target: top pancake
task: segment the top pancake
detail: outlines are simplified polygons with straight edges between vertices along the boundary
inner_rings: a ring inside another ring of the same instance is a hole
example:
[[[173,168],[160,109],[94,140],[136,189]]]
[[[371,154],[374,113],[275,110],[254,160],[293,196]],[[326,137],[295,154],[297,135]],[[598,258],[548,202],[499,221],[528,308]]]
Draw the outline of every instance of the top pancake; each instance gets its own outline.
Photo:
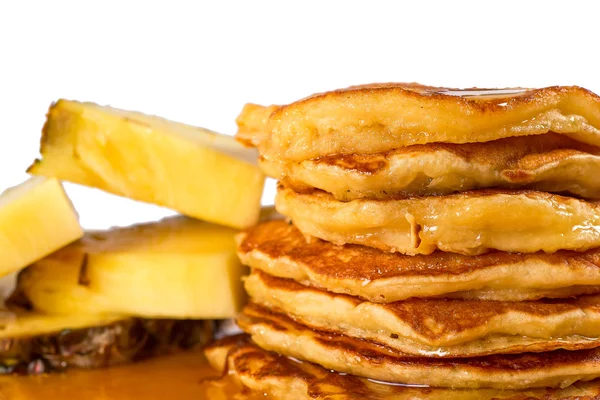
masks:
[[[556,86],[539,89],[479,89],[457,90],[402,83],[387,83],[352,87],[314,95],[285,106],[262,107],[254,105],[247,105],[238,118],[238,139],[258,146],[262,156],[271,160],[300,161],[335,154],[363,154],[383,152],[411,145],[431,143],[462,143],[485,142],[510,137],[545,134],[551,132],[563,134],[582,142],[594,145],[600,145],[600,97],[585,89],[574,86]]]

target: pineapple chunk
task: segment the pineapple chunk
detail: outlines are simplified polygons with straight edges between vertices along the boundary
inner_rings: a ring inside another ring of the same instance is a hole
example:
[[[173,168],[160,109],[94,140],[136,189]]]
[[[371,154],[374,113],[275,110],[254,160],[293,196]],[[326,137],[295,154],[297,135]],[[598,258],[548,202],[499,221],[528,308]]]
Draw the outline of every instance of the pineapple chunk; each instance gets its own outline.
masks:
[[[86,103],[64,100],[60,100],[51,106],[43,132],[41,147],[42,158],[34,163],[27,171],[32,174],[48,176],[101,189],[111,193],[173,209],[185,215],[236,228],[250,227],[258,221],[261,198],[265,177],[256,164],[257,154],[254,150],[245,148],[232,137],[153,116]]]
[[[245,300],[245,293],[242,287],[241,278],[246,271],[236,256],[234,238],[235,230],[180,216],[163,219],[158,222],[117,229],[87,233],[83,239],[34,264],[20,273],[18,286],[36,309],[49,314],[103,313],[154,318],[178,318],[213,319],[234,317],[241,308]]]
[[[61,185],[57,180],[40,177],[34,177],[19,185],[9,189],[0,195],[0,248],[2,252],[0,259],[0,277],[16,271],[66,245],[82,237],[83,233],[78,221],[78,217]]]

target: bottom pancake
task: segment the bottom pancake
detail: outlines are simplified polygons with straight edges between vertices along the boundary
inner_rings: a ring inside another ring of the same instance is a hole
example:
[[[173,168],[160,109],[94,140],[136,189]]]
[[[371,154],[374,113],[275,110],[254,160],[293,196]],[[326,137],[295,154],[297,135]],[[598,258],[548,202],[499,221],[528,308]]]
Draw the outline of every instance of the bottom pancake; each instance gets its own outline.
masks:
[[[588,400],[600,398],[600,381],[578,382],[565,388],[541,388],[521,391],[490,389],[450,389],[393,385],[380,383],[351,375],[332,372],[312,363],[297,361],[262,349],[252,342],[247,335],[239,335],[220,340],[207,347],[205,353],[211,365],[225,376],[234,379],[239,386],[275,399],[289,399],[292,392],[295,400],[333,399],[340,400],[427,400],[431,399],[458,400],[565,400],[569,399]]]
[[[473,358],[442,359],[411,356],[372,341],[351,338],[343,335],[314,330],[293,321],[285,315],[252,304],[246,307],[238,319],[238,326],[251,336],[253,341],[262,348],[302,360],[312,362],[332,370],[378,380],[413,385],[425,385],[438,387],[467,388],[525,389],[539,387],[565,387],[577,381],[587,381],[600,377],[600,349],[571,351],[559,350],[543,353],[528,353],[508,355],[496,355]]]

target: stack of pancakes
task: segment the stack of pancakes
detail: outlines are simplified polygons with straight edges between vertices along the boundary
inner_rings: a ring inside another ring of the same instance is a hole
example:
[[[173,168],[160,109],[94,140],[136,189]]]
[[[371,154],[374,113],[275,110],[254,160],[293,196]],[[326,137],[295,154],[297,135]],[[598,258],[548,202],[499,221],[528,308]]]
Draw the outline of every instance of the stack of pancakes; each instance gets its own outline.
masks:
[[[249,336],[215,344],[206,353],[215,365],[227,365],[247,387],[275,395],[283,384],[298,388],[295,398],[309,398],[316,379],[319,387],[376,398],[398,397],[401,390],[407,398],[419,398],[425,389],[439,398],[491,397],[521,395],[555,398],[598,394],[598,383],[580,383],[600,378],[600,206],[595,202],[600,196],[600,97],[579,87],[551,87],[542,89],[462,90],[427,87],[414,84],[388,84],[356,87],[315,95],[283,107],[247,105],[238,119],[240,139],[259,148],[261,167],[279,181],[275,207],[286,219],[267,221],[238,235],[238,255],[253,270],[244,283],[251,299],[237,323]],[[396,383],[408,386],[389,386],[372,382]]]

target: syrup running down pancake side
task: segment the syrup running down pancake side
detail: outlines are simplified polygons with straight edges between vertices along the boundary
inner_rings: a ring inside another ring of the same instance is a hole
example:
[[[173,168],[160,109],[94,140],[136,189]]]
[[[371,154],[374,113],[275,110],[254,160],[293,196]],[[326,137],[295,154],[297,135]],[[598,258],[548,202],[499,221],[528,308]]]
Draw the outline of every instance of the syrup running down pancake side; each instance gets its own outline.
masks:
[[[478,255],[494,250],[510,252],[533,253],[539,251],[551,253],[561,250],[585,251],[600,246],[600,208],[598,204],[569,197],[534,191],[518,190],[514,191],[485,189],[444,196],[409,197],[383,200],[370,200],[364,199],[341,202],[324,192],[318,191],[299,193],[279,185],[275,202],[278,212],[290,218],[302,233],[338,244],[352,243],[374,247],[386,251],[411,255],[432,253],[437,249],[442,251],[470,255]]]

